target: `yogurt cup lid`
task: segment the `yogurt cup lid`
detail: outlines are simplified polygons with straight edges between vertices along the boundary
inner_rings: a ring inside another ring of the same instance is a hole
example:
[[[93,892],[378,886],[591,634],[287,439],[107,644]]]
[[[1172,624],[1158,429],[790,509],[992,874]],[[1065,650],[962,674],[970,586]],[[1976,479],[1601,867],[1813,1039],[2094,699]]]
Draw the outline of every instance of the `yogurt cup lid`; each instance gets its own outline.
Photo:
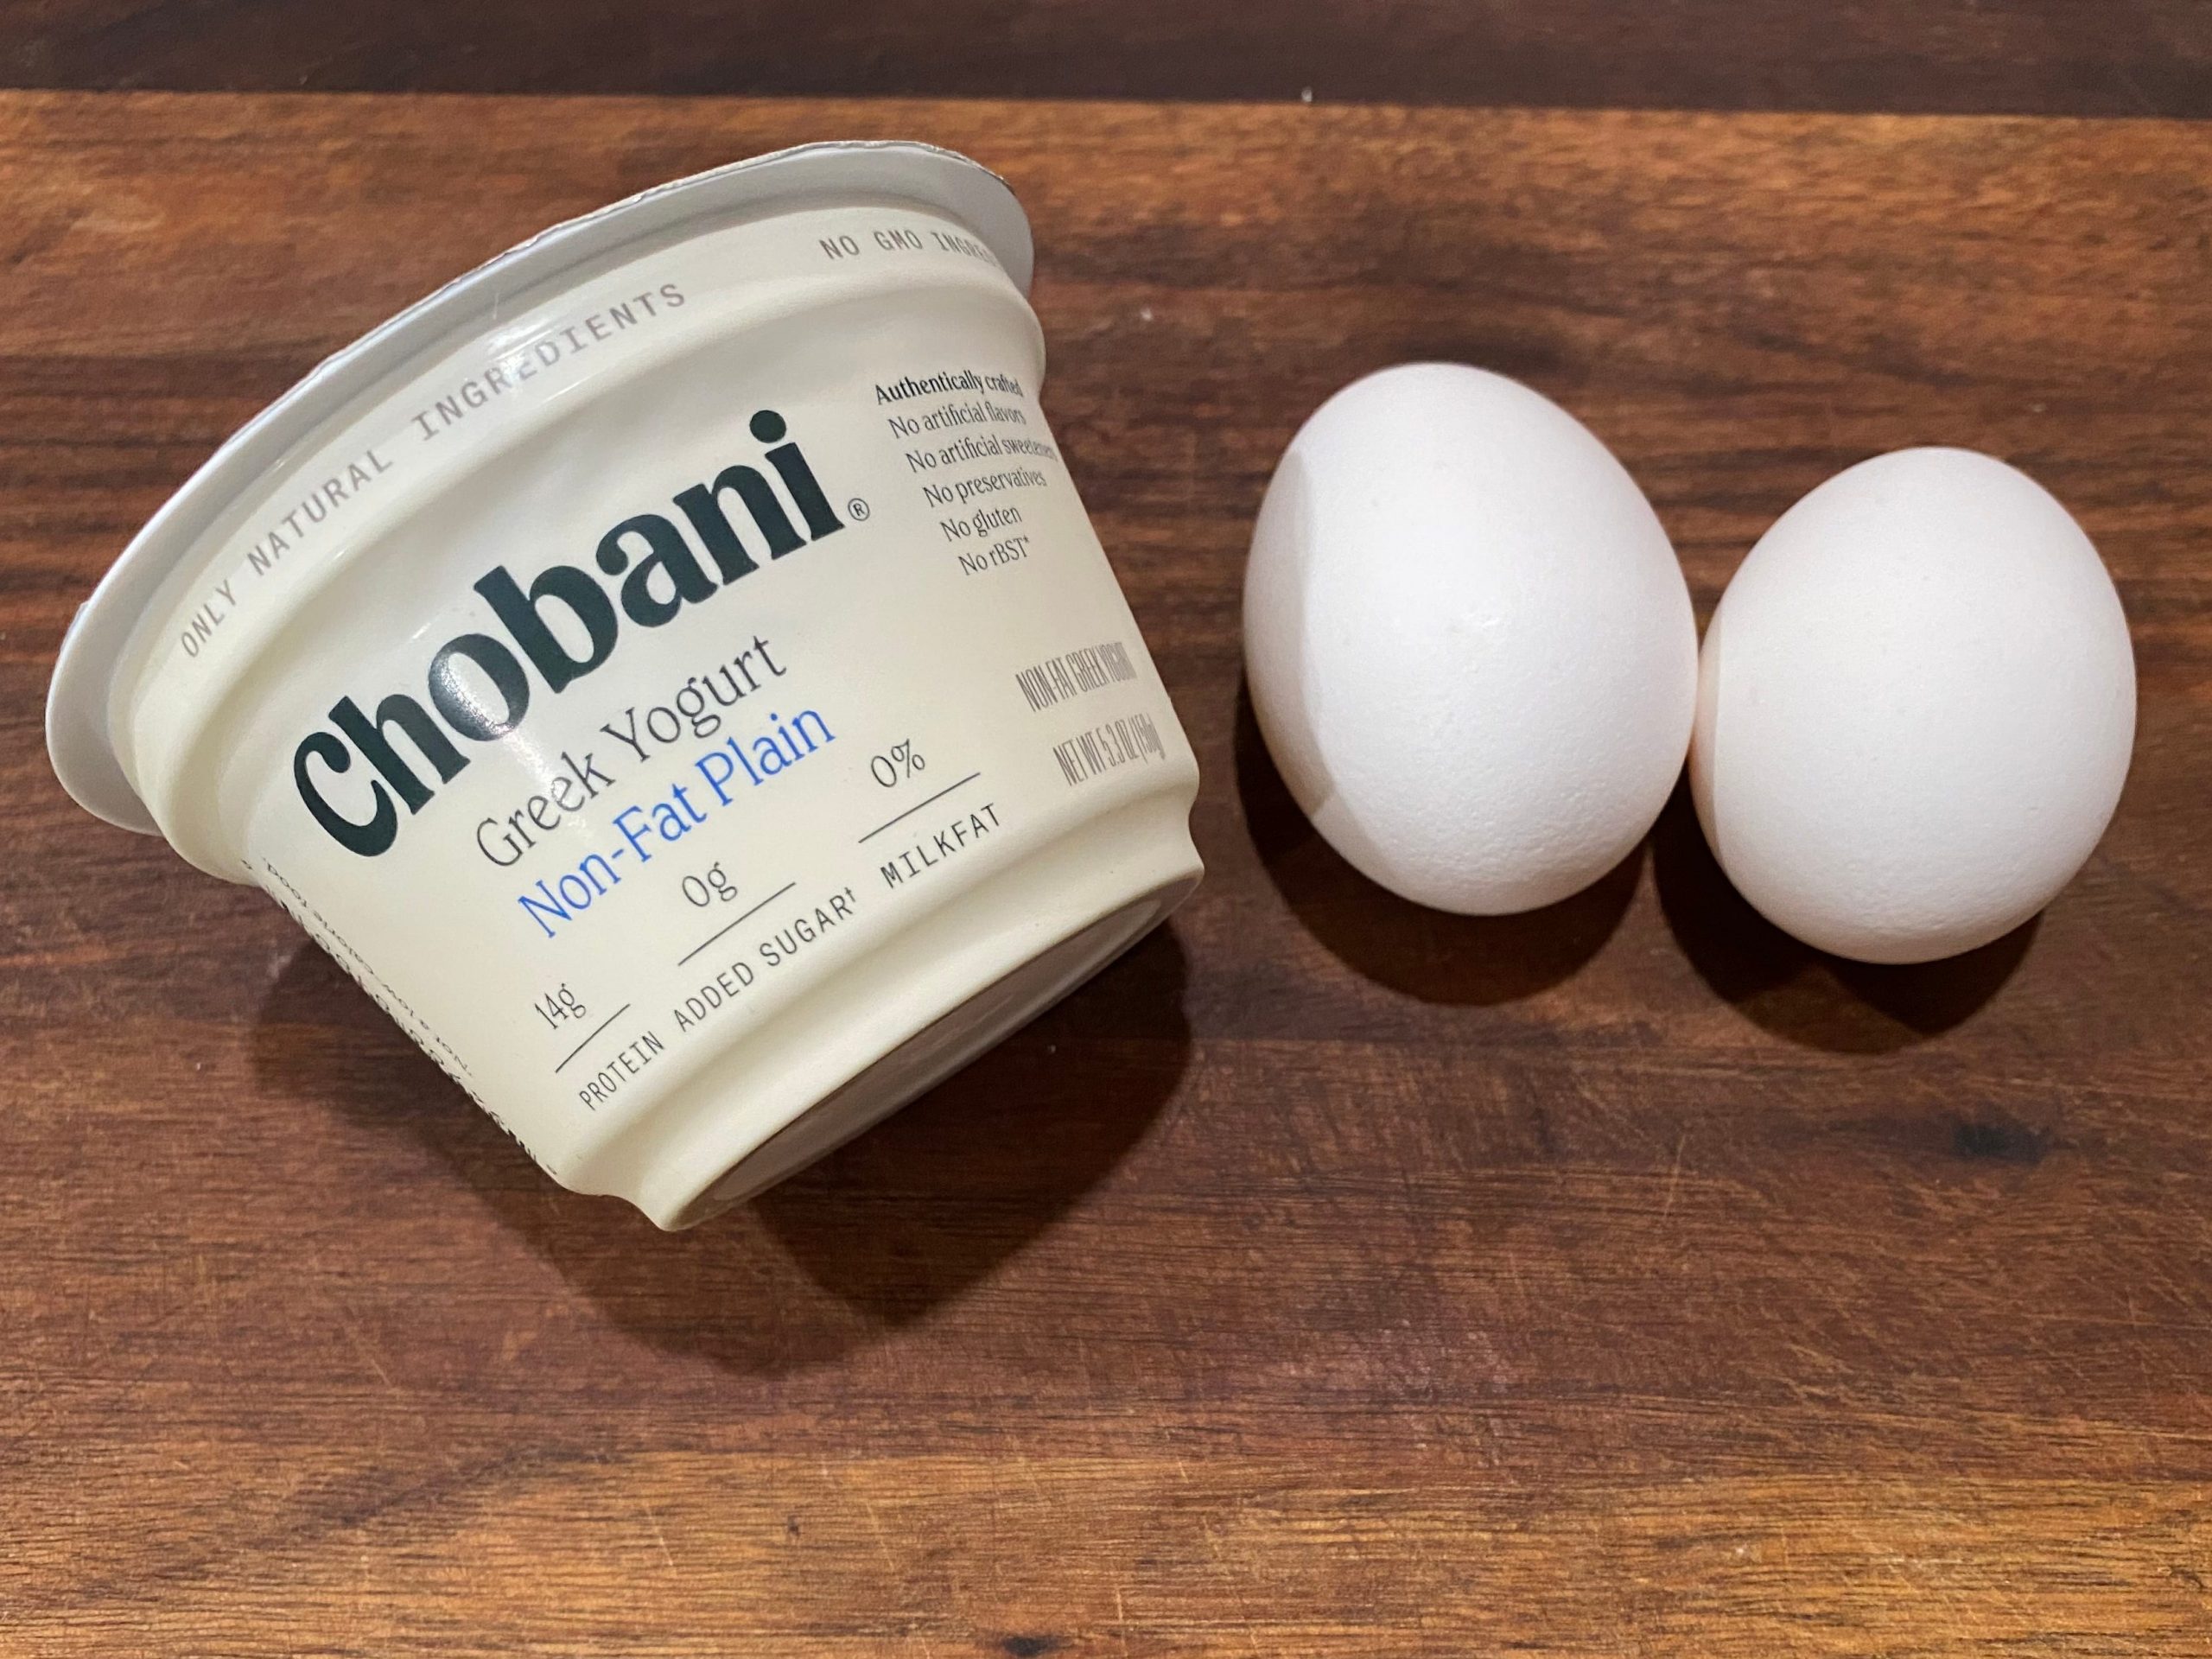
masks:
[[[110,704],[115,674],[139,624],[162,585],[239,494],[278,465],[327,417],[439,342],[491,322],[502,302],[570,269],[701,221],[804,209],[829,200],[876,196],[943,211],[976,232],[1020,290],[1029,289],[1033,247],[1027,217],[1007,184],[981,164],[950,150],[910,141],[853,141],[808,144],[767,154],[665,183],[546,230],[454,280],[332,355],[229,437],[137,534],[74,615],[60,650],[47,704],[48,755],[66,791],[102,820],[144,834],[159,830],[123,770],[112,736]]]

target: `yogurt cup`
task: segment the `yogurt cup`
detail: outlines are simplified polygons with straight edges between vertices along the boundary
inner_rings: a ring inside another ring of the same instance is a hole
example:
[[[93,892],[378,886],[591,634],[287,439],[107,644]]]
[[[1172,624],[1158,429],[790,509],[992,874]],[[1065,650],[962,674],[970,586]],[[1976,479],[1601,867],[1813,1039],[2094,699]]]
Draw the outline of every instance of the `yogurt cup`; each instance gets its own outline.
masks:
[[[928,1088],[1086,978],[1167,914],[1202,873],[1187,828],[1197,765],[1038,405],[1043,339],[1026,298],[1032,255],[1027,219],[1004,182],[968,159],[918,144],[843,143],[793,149],[672,183],[551,230],[460,279],[327,360],[227,442],[141,531],[79,612],[62,646],[48,704],[48,747],[61,782],[97,817],[163,837],[199,868],[267,890],[556,1181],[629,1199],[664,1228],[685,1227],[789,1174]]]

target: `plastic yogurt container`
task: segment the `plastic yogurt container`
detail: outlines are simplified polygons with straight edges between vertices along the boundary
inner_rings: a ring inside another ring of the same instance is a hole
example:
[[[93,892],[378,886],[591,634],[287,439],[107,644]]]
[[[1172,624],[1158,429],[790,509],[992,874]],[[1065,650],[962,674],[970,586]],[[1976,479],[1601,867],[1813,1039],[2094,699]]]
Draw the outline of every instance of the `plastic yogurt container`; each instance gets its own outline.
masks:
[[[461,278],[328,360],[228,442],[142,531],[77,616],[60,652],[48,709],[49,752],[69,793],[100,818],[165,838],[200,869],[266,889],[559,1182],[622,1196],[665,1228],[687,1226],[784,1177],[919,1094],[1090,975],[1168,913],[1201,875],[1187,825],[1196,763],[1038,405],[1043,340],[1026,298],[1032,251],[1026,217],[1004,182],[966,158],[920,145],[846,143],[793,149],[671,184],[550,231]]]

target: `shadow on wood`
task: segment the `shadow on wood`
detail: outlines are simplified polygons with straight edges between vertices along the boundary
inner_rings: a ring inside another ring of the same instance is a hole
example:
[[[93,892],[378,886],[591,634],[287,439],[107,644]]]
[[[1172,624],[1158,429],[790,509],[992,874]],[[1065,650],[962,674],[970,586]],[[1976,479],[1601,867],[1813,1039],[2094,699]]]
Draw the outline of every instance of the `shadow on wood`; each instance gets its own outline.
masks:
[[[254,1029],[254,1065],[263,1083],[422,1141],[490,1211],[618,1325],[668,1351],[693,1353],[733,1370],[779,1376],[832,1361],[960,1296],[1044,1233],[1138,1142],[1178,1085],[1187,1058],[1183,950],[1171,931],[1161,928],[1070,999],[900,1113],[746,1206],[681,1235],[661,1235],[626,1204],[566,1192],[542,1173],[315,944],[302,941],[271,987]]]
[[[1376,982],[1433,1003],[1488,1006],[1525,997],[1566,980],[1592,957],[1614,931],[1633,897],[1643,855],[1641,845],[1595,883],[1560,903],[1516,915],[1492,917],[1452,914],[1413,903],[1370,881],[1327,844],[1299,807],[1265,747],[1246,686],[1239,686],[1235,742],[1237,785],[1246,824],[1270,880],[1308,930],[1346,964]]]
[[[1190,1034],[1181,1009],[1186,963],[1173,929],[1160,927],[1088,985],[913,1105],[753,1202],[761,1221],[812,1280],[875,1320],[894,1325],[918,1318],[988,1274],[1041,1233],[1122,1160],[1173,1096],[1187,1065]]]
[[[1925,964],[1883,967],[1840,959],[1805,945],[1768,922],[1732,886],[1706,843],[1685,782],[1679,785],[1651,834],[1655,883],[1668,925],[1699,973],[1716,992],[1758,1025],[1798,1043],[1840,1053],[1881,1053],[1897,1051],[1957,1027],[1989,1002],[2019,966],[2037,931],[2038,917],[1976,950]]]

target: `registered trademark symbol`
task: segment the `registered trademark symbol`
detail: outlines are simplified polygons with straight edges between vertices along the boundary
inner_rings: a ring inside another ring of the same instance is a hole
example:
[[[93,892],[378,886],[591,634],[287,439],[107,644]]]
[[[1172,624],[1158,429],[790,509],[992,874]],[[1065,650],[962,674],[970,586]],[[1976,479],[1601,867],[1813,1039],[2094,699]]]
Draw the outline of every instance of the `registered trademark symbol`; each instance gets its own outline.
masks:
[[[855,521],[865,521],[871,516],[871,510],[868,503],[862,499],[854,498],[846,504],[849,517]]]

